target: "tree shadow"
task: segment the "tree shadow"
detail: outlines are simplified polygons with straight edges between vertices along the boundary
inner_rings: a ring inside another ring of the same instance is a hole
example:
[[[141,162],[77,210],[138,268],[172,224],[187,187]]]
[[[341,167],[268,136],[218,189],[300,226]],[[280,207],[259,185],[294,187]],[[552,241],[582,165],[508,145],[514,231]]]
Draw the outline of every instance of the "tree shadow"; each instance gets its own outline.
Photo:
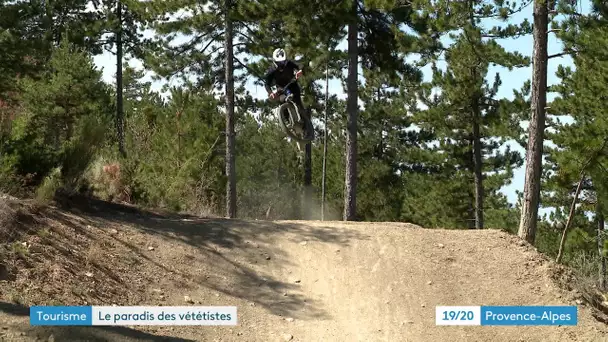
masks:
[[[100,241],[99,237],[86,229],[87,225],[80,225],[60,212],[51,210],[44,210],[42,213],[45,219],[58,222],[71,229],[67,231],[59,229],[54,229],[52,234],[44,235],[43,239],[46,246],[52,249],[43,251],[39,257],[45,258],[62,256],[65,270],[75,276],[82,272],[85,265],[93,271],[97,273],[104,274],[107,280],[118,286],[124,286],[124,281],[116,273],[116,272],[99,260],[88,260],[86,250],[96,243],[102,244],[97,248],[102,249],[104,241]]]
[[[126,327],[120,326],[38,326],[31,326],[25,323],[13,324],[6,327],[13,330],[18,331],[28,337],[46,340],[53,336],[56,341],[156,341],[163,341],[190,342],[195,340],[181,338],[169,336],[160,336]],[[9,303],[0,301],[0,311],[14,316],[30,316],[29,308],[19,304]]]
[[[114,203],[107,202],[95,199],[79,199],[66,208],[67,212],[84,217],[88,217],[90,223],[95,224],[112,222],[132,226],[142,231],[187,243],[196,247],[207,244],[212,244],[226,248],[240,247],[247,240],[270,241],[274,240],[271,236],[282,233],[291,233],[297,235],[298,239],[338,244],[344,246],[348,246],[350,241],[369,239],[369,236],[346,229],[338,229],[334,227],[312,226],[302,222],[281,222],[216,218],[203,218],[185,214],[175,214],[171,213],[163,214]]]
[[[211,257],[211,262],[219,268],[232,270],[231,277],[234,282],[228,286],[216,278],[199,277],[195,279],[196,283],[209,289],[259,305],[274,314],[284,317],[292,317],[300,320],[315,319],[330,319],[331,317],[327,311],[322,308],[322,304],[302,294],[298,284],[280,280],[268,274],[264,274],[251,268],[231,260],[215,251],[208,251],[207,258]]]
[[[0,311],[14,316],[29,316],[29,308],[19,304],[4,302],[5,301],[0,301]]]

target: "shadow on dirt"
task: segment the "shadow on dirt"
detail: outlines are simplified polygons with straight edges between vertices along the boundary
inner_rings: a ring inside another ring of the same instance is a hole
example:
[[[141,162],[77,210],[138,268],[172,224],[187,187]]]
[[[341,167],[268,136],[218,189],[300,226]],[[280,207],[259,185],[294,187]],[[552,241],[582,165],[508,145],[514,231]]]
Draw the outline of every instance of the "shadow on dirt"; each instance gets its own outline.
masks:
[[[280,233],[293,233],[298,235],[301,240],[315,241],[338,244],[346,247],[351,240],[369,239],[369,236],[355,233],[350,230],[325,227],[312,227],[304,224],[288,222],[275,223],[271,221],[252,221],[236,219],[210,218],[204,218],[183,214],[160,214],[124,205],[93,199],[79,199],[72,201],[66,209],[73,214],[87,216],[94,223],[114,222],[133,226],[145,232],[152,234],[159,234],[170,239],[176,239],[196,247],[210,243],[225,248],[241,247],[248,240],[254,238],[258,241],[267,242],[273,240],[271,236]]]
[[[78,199],[71,200],[65,209],[76,218],[66,216],[53,218],[80,231],[86,235],[96,235],[81,230],[89,225],[106,232],[113,227],[128,225],[144,233],[159,237],[169,242],[173,241],[188,245],[199,251],[186,264],[181,260],[155,259],[145,252],[145,247],[135,245],[121,236],[112,236],[113,240],[127,248],[134,254],[158,267],[158,271],[166,278],[168,273],[178,276],[182,282],[189,282],[260,305],[273,314],[301,319],[328,319],[330,315],[317,303],[300,293],[300,286],[285,279],[278,279],[265,269],[265,265],[272,263],[275,268],[286,269],[293,265],[286,254],[276,244],[277,238],[282,235],[282,241],[300,242],[304,241],[330,243],[339,246],[347,246],[354,240],[368,239],[369,237],[351,230],[308,225],[296,222],[281,222],[234,220],[218,218],[202,218],[188,215],[160,214],[142,210],[133,207],[91,199]],[[180,272],[176,266],[181,262],[186,272]],[[75,223],[74,219],[87,221]],[[203,269],[192,269],[199,266]]]
[[[180,338],[167,336],[159,336],[126,327],[84,327],[70,326],[66,327],[50,326],[31,326],[27,323],[6,325],[0,333],[15,334],[19,335],[21,339],[28,337],[35,339],[49,340],[52,335],[55,341],[155,341],[176,341],[189,342],[194,340]],[[15,316],[30,316],[29,308],[18,304],[9,303],[0,301],[0,312]],[[0,340],[3,335],[0,334]]]
[[[29,308],[22,305],[11,303],[0,301],[0,311],[14,316],[29,316]]]

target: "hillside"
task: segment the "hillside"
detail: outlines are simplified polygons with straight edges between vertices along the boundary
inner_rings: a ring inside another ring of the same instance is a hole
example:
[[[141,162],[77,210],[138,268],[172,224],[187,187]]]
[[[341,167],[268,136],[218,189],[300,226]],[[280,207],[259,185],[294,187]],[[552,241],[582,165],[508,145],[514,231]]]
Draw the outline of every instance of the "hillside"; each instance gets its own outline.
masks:
[[[567,291],[557,284],[566,274],[517,238],[496,230],[429,230],[409,224],[282,221],[275,222],[234,220],[158,214],[104,202],[73,202],[69,211],[2,199],[1,254],[8,262],[0,270],[0,341],[162,341],[449,341],[607,341],[608,326],[594,319],[591,309],[584,305],[579,306],[579,325],[574,327],[435,327],[435,305],[574,305],[578,299],[577,291]],[[188,327],[78,328],[30,327],[27,306],[36,304],[59,305],[185,305],[185,295],[198,305],[237,305],[239,323],[238,327]]]

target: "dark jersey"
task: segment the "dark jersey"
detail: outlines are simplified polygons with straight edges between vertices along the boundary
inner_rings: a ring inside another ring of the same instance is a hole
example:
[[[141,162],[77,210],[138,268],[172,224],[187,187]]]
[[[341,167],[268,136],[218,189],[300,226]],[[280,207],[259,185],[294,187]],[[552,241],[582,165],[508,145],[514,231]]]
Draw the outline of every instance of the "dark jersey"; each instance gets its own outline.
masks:
[[[285,66],[279,68],[279,67],[274,66],[268,70],[265,76],[265,81],[267,86],[271,86],[275,84],[280,87],[286,86],[289,82],[293,80],[296,71],[300,70],[300,68],[297,64],[290,60],[288,60]]]

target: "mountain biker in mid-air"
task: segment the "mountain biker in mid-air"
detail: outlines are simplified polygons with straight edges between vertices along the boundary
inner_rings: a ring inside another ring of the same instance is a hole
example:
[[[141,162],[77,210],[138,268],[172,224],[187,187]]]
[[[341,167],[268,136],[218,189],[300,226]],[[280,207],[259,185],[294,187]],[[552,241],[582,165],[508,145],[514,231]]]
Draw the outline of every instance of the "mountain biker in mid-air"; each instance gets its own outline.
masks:
[[[273,92],[271,86],[274,84],[281,89],[287,86],[287,88],[293,95],[293,99],[297,106],[299,107],[300,113],[304,115],[306,119],[310,120],[308,113],[302,102],[301,95],[301,89],[296,80],[303,74],[301,68],[294,62],[288,59],[285,50],[281,48],[274,49],[273,56],[274,66],[269,69],[264,77],[266,90],[270,99],[274,99],[277,97],[277,93]],[[310,137],[312,132],[306,132],[307,137]],[[294,74],[296,81],[289,84],[294,79]]]

